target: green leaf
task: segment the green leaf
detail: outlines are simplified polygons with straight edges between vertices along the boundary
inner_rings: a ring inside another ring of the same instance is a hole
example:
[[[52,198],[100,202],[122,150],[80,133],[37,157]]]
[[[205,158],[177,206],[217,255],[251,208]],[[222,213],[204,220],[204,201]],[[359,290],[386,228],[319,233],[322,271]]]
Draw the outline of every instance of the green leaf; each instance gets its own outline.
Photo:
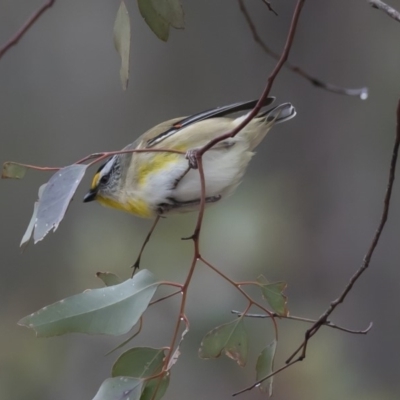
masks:
[[[21,179],[25,176],[27,169],[28,168],[22,165],[14,162],[5,162],[3,165],[2,173],[1,178],[6,179]]]
[[[18,324],[34,329],[38,337],[47,337],[65,334],[71,332],[78,332],[92,334],[120,335],[128,332],[138,321],[146,309],[158,286],[153,274],[147,270],[142,270],[133,277],[120,284],[109,287],[89,290],[65,299],[44,308],[22,319]]]
[[[267,300],[272,309],[280,316],[288,316],[287,301],[287,297],[283,293],[287,286],[286,282],[281,282],[269,283],[263,275],[256,278],[260,285],[264,299]]]
[[[28,244],[32,236],[37,217],[37,212],[39,207],[39,203],[42,196],[44,190],[47,184],[44,184],[40,186],[38,193],[38,199],[39,200],[34,203],[34,208],[32,216],[28,226],[25,232],[21,241],[20,246],[24,249]]]
[[[106,286],[113,286],[122,283],[122,280],[115,274],[108,272],[97,272],[96,275],[99,279],[101,279]]]
[[[199,351],[199,356],[204,359],[215,358],[219,357],[224,352],[229,357],[236,361],[238,365],[244,367],[247,361],[248,347],[248,338],[242,318],[236,320],[217,327],[206,334],[202,341]]]
[[[146,378],[161,372],[165,355],[165,350],[161,348],[161,349],[146,347],[139,347],[130,349],[122,354],[116,361],[112,369],[112,377],[121,376],[128,376],[140,378]]]
[[[104,381],[98,391],[93,400],[139,400],[141,396],[143,384],[142,380],[134,378],[126,377],[118,377],[116,378],[109,378]]]
[[[51,229],[55,231],[65,214],[75,192],[86,171],[87,165],[82,165],[74,164],[61,169],[52,176],[44,189],[39,202],[33,236],[35,244],[46,236]]]
[[[151,1],[147,0],[138,0],[138,4],[139,10],[146,23],[155,34],[158,38],[164,41],[167,41],[169,36],[169,23],[162,18],[156,11]]]
[[[147,383],[144,389],[140,398],[140,400],[160,400],[164,395],[169,385],[170,377],[168,373],[161,378],[156,378],[149,381]],[[154,394],[157,389],[157,393],[154,397]],[[158,381],[161,379],[161,382]]]
[[[115,363],[112,370],[112,376],[127,376],[139,378],[147,378],[153,375],[160,373],[162,370],[165,357],[165,349],[160,349],[145,347],[139,347],[137,348],[133,348],[127,351],[120,356]],[[154,399],[161,399],[165,393],[169,384],[169,375],[165,375],[161,378],[157,378],[146,382],[141,398],[141,400],[152,400],[156,389],[157,389],[157,393]]]
[[[184,14],[182,6],[179,0],[150,0],[155,11],[161,18],[173,27],[177,29],[184,29]]]
[[[256,369],[256,380],[257,382],[261,380],[269,375],[273,372],[273,366],[276,349],[277,342],[278,341],[274,340],[262,351],[257,360]],[[269,396],[272,396],[273,386],[273,376],[261,382],[259,386],[260,391],[265,393],[269,392]]]
[[[131,35],[130,20],[127,8],[124,1],[122,0],[119,7],[114,25],[114,44],[117,51],[121,58],[120,78],[122,83],[123,91],[127,89],[129,78],[130,47]]]

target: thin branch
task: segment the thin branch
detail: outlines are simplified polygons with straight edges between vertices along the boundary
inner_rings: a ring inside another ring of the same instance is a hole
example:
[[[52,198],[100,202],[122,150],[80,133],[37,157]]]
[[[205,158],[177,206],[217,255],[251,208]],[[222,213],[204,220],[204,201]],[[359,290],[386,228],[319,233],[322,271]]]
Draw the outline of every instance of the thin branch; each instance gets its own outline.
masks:
[[[313,85],[322,89],[338,94],[361,97],[359,98],[363,100],[368,99],[368,87],[353,89],[343,88],[323,81],[312,76],[299,67],[289,62],[286,62],[285,67],[291,71],[301,76],[307,80]],[[244,3],[244,0],[238,0],[240,9],[251,31],[254,40],[263,50],[269,56],[276,60],[280,59],[280,55],[269,48],[260,36],[254,23]]]
[[[12,47],[16,45],[19,41],[31,27],[40,17],[45,11],[53,6],[55,0],[49,0],[44,4],[35,12],[32,15],[25,23],[16,33],[0,50],[0,60],[8,50]]]
[[[323,325],[331,328],[340,330],[348,333],[355,334],[366,334],[370,331],[373,326],[372,321],[365,330],[353,330],[339,326],[327,320]],[[312,319],[290,315],[284,316],[273,313],[273,317],[276,317],[284,319],[299,321],[309,323],[315,323],[318,321]],[[248,313],[244,316],[251,318],[261,318],[259,319],[271,318],[271,315],[261,314],[250,314]],[[235,315],[241,316],[242,312],[234,310],[230,311]]]
[[[196,158],[201,157],[204,153],[210,149],[216,144],[226,139],[233,137],[237,134],[256,116],[263,106],[265,100],[268,96],[273,85],[274,81],[288,58],[293,42],[301,11],[306,0],[298,0],[296,6],[292,19],[289,31],[283,51],[274,69],[267,79],[267,83],[263,92],[254,108],[247,115],[239,125],[231,131],[225,134],[223,134],[212,140],[201,148],[196,150]]]
[[[343,302],[355,283],[369,266],[372,256],[377,245],[387,220],[388,216],[393,185],[394,184],[396,167],[400,142],[400,99],[397,108],[397,123],[396,136],[392,154],[387,187],[383,205],[383,209],[378,227],[361,265],[351,278],[341,294],[336,300],[332,301],[330,305],[310,329],[306,331],[305,338],[303,342],[293,354],[285,361],[289,364],[300,351],[301,353],[298,358],[300,361],[305,358],[307,345],[310,338],[317,333],[320,328],[328,319],[337,306]]]
[[[379,0],[368,0],[368,3],[374,8],[383,11],[392,18],[399,22],[400,22],[400,12],[395,9],[394,8]]]
[[[262,2],[266,5],[269,10],[270,11],[274,14],[276,15],[274,16],[278,16],[278,14],[273,8],[270,2],[266,0],[262,0]]]

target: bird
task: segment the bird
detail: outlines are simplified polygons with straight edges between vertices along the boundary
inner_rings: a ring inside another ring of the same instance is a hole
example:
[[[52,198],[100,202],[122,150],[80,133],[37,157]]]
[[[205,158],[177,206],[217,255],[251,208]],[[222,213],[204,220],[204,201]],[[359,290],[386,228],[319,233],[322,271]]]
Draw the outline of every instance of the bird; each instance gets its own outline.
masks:
[[[192,150],[200,148],[219,136],[228,132],[237,127],[248,115],[232,116],[232,114],[252,110],[258,101],[252,100],[206,110],[187,117],[175,118],[158,124],[140,136],[132,143],[125,147],[123,151],[140,150],[140,152],[129,152],[112,156],[95,172],[90,189],[84,198],[84,202],[98,201],[102,205],[125,211],[140,217],[151,218],[195,211],[199,210],[202,196],[200,174],[188,160],[185,155]],[[291,103],[284,103],[261,112],[246,125],[237,135],[219,142],[203,154],[202,160],[205,182],[205,207],[216,204],[233,193],[241,181],[256,148],[262,141],[273,125],[287,121],[297,114]],[[263,104],[263,108],[272,104],[276,98],[267,96]],[[177,152],[153,152],[154,149],[172,150]]]

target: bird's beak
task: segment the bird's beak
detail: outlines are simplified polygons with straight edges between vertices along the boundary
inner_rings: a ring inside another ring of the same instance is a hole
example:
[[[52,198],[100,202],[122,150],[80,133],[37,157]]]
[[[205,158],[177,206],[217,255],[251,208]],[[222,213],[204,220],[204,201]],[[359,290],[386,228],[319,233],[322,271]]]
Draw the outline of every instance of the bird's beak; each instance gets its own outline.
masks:
[[[95,200],[97,195],[97,190],[95,189],[91,189],[84,197],[83,202],[90,202]]]

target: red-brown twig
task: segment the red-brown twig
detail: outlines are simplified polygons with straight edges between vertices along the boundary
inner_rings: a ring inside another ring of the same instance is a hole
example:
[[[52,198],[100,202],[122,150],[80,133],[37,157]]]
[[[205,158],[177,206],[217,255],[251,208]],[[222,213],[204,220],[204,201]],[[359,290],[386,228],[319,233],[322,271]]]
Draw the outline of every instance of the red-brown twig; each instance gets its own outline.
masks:
[[[399,22],[400,22],[400,12],[395,9],[394,8],[379,0],[368,0],[368,3],[374,8],[383,11],[392,18]]]
[[[31,27],[40,17],[46,10],[53,6],[55,0],[49,0],[44,4],[35,12],[32,15],[25,23],[16,33],[0,50],[0,60],[8,50],[12,47],[16,45],[19,41]]]
[[[287,61],[284,66],[288,69],[306,79],[313,85],[320,88],[334,93],[359,97],[363,100],[368,99],[368,88],[361,88],[355,89],[343,88],[323,81],[312,76],[299,67]],[[280,55],[272,50],[263,40],[260,36],[254,23],[244,3],[244,0],[238,0],[240,9],[251,31],[254,40],[263,50],[269,56],[276,60],[280,59]]]
[[[274,69],[267,79],[267,84],[255,107],[251,110],[239,125],[228,133],[223,134],[212,140],[202,147],[196,150],[196,157],[198,158],[218,143],[226,139],[233,137],[237,134],[256,116],[263,106],[265,100],[269,94],[275,79],[288,58],[289,53],[292,46],[301,10],[306,0],[298,0],[293,16],[284,49]]]

